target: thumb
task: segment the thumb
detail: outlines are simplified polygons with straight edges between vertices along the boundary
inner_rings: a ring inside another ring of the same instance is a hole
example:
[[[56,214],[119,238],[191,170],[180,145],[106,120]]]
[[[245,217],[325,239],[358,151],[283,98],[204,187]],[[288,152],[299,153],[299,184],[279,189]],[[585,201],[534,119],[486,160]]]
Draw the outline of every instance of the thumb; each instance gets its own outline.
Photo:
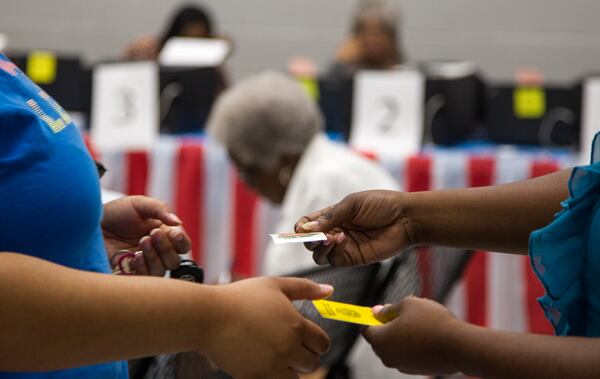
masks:
[[[351,197],[346,197],[340,202],[334,205],[312,213],[303,217],[296,223],[295,228],[296,232],[328,232],[335,228],[340,226],[345,222],[349,221],[353,207],[353,201]]]
[[[375,345],[382,335],[382,332],[385,333],[386,326],[384,325],[382,326],[371,326],[366,328],[362,333],[363,336],[367,342],[371,345]]]
[[[141,218],[159,220],[170,226],[178,226],[182,224],[182,222],[175,214],[171,212],[167,204],[159,200],[153,198],[142,196],[136,196],[133,201],[136,211]]]
[[[402,302],[394,305],[386,304],[385,306],[379,305],[374,306],[372,309],[373,314],[375,318],[384,323],[390,322],[397,318],[401,311],[402,306]]]
[[[329,285],[316,283],[308,279],[300,278],[274,278],[276,286],[291,300],[312,300],[319,299],[331,296],[333,293],[333,287]]]

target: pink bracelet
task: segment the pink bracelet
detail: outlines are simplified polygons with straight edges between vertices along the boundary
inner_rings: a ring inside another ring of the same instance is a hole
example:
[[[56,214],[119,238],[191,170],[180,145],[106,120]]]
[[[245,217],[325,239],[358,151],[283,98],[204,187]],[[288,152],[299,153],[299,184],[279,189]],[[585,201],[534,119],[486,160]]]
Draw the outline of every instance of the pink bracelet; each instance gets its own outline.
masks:
[[[120,250],[111,258],[112,273],[116,275],[135,275],[134,263],[136,256],[143,254],[143,252],[141,251],[132,252],[128,250]],[[113,264],[112,262],[118,260]]]

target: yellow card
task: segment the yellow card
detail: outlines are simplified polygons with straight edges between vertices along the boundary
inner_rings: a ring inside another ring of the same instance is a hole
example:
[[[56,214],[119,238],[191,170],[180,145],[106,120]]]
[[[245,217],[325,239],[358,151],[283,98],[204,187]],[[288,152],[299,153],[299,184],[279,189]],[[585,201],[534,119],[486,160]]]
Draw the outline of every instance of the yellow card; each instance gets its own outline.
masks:
[[[375,318],[370,307],[366,307],[325,300],[313,300],[313,304],[322,317],[335,320],[363,325],[372,326],[382,325],[383,323]]]
[[[42,51],[32,51],[27,58],[26,71],[27,76],[34,82],[38,84],[51,84],[56,80],[57,60],[56,56],[52,52]]]
[[[520,87],[515,90],[513,95],[514,105],[514,112],[517,117],[522,119],[535,118],[540,118],[546,113],[546,102],[544,89],[540,87]]]

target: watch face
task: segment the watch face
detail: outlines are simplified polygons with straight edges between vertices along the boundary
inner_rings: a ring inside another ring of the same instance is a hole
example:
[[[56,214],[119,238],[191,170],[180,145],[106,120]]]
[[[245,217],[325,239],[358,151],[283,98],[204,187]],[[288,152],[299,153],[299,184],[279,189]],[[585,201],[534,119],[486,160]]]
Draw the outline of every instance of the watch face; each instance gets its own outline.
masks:
[[[183,266],[175,270],[171,271],[171,278],[183,280],[192,282],[201,283],[203,282],[203,272],[201,268],[192,266]]]
[[[178,277],[178,279],[191,282],[196,282],[195,277],[193,275],[189,274],[185,274]]]

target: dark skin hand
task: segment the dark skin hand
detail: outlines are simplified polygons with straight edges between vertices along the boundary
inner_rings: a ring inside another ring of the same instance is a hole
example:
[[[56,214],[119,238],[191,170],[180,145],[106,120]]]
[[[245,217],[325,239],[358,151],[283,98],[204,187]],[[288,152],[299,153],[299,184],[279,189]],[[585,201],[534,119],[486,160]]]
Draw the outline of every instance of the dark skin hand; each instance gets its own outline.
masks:
[[[380,327],[367,328],[363,334],[385,366],[397,369],[405,373],[435,375],[449,375],[461,370],[456,365],[451,353],[445,350],[450,348],[448,344],[459,321],[447,310],[442,305],[430,300],[412,296],[395,305],[385,307],[380,306],[374,307],[373,311],[377,318],[386,323]]]
[[[377,306],[373,308],[374,315],[386,324],[365,329],[364,336],[385,365],[405,373],[431,376],[446,375],[461,372],[469,376],[500,379],[509,378],[598,378],[600,374],[600,363],[597,358],[600,353],[600,339],[596,338],[547,336],[492,330],[465,323],[457,319],[441,305],[431,300],[414,297],[408,297],[396,305],[383,307]]]
[[[405,213],[400,209],[388,205],[398,202],[398,192],[392,191],[367,191],[349,195],[341,202],[333,206],[306,216],[297,223],[294,229],[298,232],[326,230],[329,240],[320,245],[314,244],[306,244],[310,248],[314,248],[314,259],[317,264],[324,264],[329,263],[334,266],[348,266],[369,264],[392,256],[402,249],[413,244],[411,237],[410,225]],[[330,225],[336,226],[329,230]]]
[[[504,252],[516,254],[527,254],[529,233],[548,224],[560,209],[560,202],[568,197],[567,183],[571,170],[564,170],[544,177],[499,186],[438,191],[407,193],[377,190],[351,194],[338,203],[302,217],[295,225],[295,232],[325,232],[328,237],[327,242],[307,244],[307,248],[313,251],[313,257],[318,264],[330,263],[335,266],[349,266],[370,263],[388,258],[413,245],[426,244]]]

